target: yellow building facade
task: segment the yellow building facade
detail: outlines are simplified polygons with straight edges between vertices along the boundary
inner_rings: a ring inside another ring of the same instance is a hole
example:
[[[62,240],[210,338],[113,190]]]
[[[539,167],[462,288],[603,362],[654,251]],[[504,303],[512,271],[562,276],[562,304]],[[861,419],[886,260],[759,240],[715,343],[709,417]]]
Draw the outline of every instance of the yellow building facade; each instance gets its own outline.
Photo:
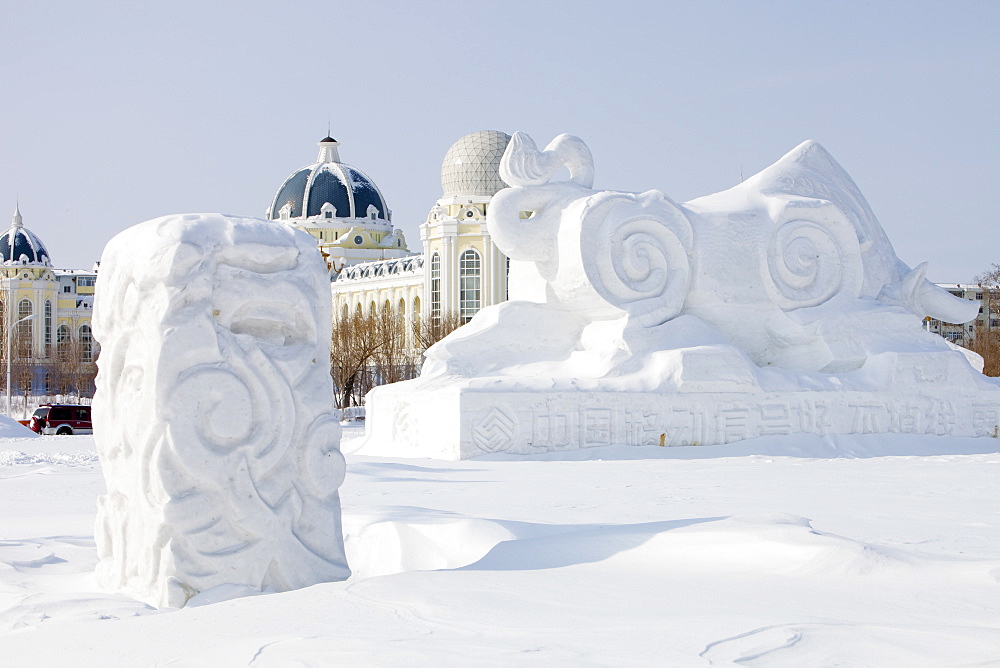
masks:
[[[446,153],[441,169],[442,195],[433,206],[420,229],[423,253],[404,263],[397,259],[355,264],[333,275],[332,296],[335,315],[352,311],[391,308],[407,322],[407,332],[423,319],[446,318],[454,315],[466,322],[482,308],[506,300],[508,259],[492,243],[486,224],[486,216],[492,195],[506,186],[499,175],[499,165],[510,136],[500,131],[480,131],[461,137]]]
[[[0,354],[5,370],[10,366],[12,379],[12,395],[48,396],[72,392],[88,396],[92,390],[92,365],[97,353],[91,330],[91,317],[97,271],[54,269],[45,244],[25,226],[18,206],[15,210],[11,226],[0,238],[0,324]]]

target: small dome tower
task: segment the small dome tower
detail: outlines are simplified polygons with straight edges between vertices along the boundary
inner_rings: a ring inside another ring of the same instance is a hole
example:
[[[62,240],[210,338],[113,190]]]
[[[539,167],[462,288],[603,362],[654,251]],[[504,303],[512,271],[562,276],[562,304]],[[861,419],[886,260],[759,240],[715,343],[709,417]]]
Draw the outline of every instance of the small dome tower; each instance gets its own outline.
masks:
[[[330,266],[338,270],[345,266],[362,262],[410,256],[402,233],[392,227],[391,213],[380,190],[368,176],[358,169],[341,161],[339,153],[340,142],[328,135],[318,142],[319,151],[316,162],[294,172],[282,184],[267,211],[266,218],[293,225],[313,235]]]
[[[0,238],[0,260],[5,265],[35,265],[52,266],[48,252],[41,240],[34,234],[25,228],[23,224],[23,219],[17,203],[12,219],[12,225]]]

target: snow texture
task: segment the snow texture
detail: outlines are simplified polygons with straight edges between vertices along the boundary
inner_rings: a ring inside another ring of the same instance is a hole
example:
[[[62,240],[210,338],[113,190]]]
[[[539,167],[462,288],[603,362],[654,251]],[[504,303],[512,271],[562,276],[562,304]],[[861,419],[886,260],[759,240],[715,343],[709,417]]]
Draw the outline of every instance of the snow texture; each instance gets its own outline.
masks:
[[[494,195],[488,214],[489,231],[498,248],[510,258],[509,301],[481,310],[472,321],[429,349],[419,379],[374,390],[368,397],[369,431],[365,454],[459,459],[491,452],[534,453],[610,444],[711,445],[771,434],[928,433],[992,437],[1000,430],[1000,384],[981,375],[982,359],[922,329],[923,315],[958,324],[974,318],[979,305],[953,296],[925,279],[926,263],[912,269],[898,259],[886,235],[854,182],[818,143],[806,141],[763,172],[727,191],[679,205],[655,189],[641,194],[592,190],[595,163],[581,139],[562,134],[540,152],[529,136],[515,132],[501,163],[501,177],[512,186]],[[563,167],[569,170],[569,181],[550,180]]]
[[[71,436],[0,442],[0,646],[5,666],[51,666],[367,666],[979,666],[996,665],[1000,638],[1000,526],[997,520],[1000,439],[898,434],[885,435],[765,437],[721,446],[676,448],[616,446],[528,456],[496,454],[459,462],[364,457],[352,454],[358,427],[344,427],[347,477],[340,490],[351,578],[280,594],[247,596],[254,589],[226,584],[202,592],[181,609],[155,610],[131,597],[99,591],[94,581],[94,502],[105,486],[98,465],[2,463],[9,447],[33,455],[59,451],[83,460],[94,454],[93,436]]]
[[[16,420],[6,415],[0,415],[0,438],[34,438],[39,435],[20,423]]]
[[[108,490],[100,499],[95,536],[100,557],[96,578],[107,589],[124,592],[156,606],[180,607],[200,592],[223,585],[281,591],[347,578],[338,491],[344,475],[344,461],[339,449],[341,429],[334,409],[328,359],[331,317],[327,271],[311,236],[284,225],[212,214],[166,216],[137,225],[114,237],[104,252],[96,290],[94,334],[102,346],[93,411],[96,442]]]

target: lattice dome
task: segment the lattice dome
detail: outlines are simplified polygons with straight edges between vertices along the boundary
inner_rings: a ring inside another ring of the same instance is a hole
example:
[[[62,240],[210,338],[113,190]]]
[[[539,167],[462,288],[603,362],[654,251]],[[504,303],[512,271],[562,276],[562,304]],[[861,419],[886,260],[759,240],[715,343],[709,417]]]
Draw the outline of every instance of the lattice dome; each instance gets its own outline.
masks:
[[[483,196],[490,197],[500,190],[507,187],[500,177],[499,168],[500,162],[511,136],[503,132],[490,130],[473,132],[462,137],[450,147],[443,161],[441,173],[442,190],[445,197],[454,196]]]

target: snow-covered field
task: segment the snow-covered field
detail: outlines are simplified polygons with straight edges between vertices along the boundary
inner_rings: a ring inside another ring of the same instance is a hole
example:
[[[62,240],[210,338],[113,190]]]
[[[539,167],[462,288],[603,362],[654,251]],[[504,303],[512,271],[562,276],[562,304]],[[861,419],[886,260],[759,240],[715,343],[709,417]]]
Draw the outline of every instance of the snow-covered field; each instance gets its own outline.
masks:
[[[1000,440],[903,436],[761,439],[728,446],[676,448],[605,448],[562,453],[572,460],[489,457],[457,462],[353,457],[358,430],[344,433],[349,472],[341,491],[351,580],[285,593],[231,598],[240,592],[212,590],[182,610],[155,610],[131,599],[98,591],[93,578],[95,498],[105,489],[92,438],[84,436],[0,439],[0,660],[5,665],[351,665],[610,664],[705,665],[1000,665]]]

